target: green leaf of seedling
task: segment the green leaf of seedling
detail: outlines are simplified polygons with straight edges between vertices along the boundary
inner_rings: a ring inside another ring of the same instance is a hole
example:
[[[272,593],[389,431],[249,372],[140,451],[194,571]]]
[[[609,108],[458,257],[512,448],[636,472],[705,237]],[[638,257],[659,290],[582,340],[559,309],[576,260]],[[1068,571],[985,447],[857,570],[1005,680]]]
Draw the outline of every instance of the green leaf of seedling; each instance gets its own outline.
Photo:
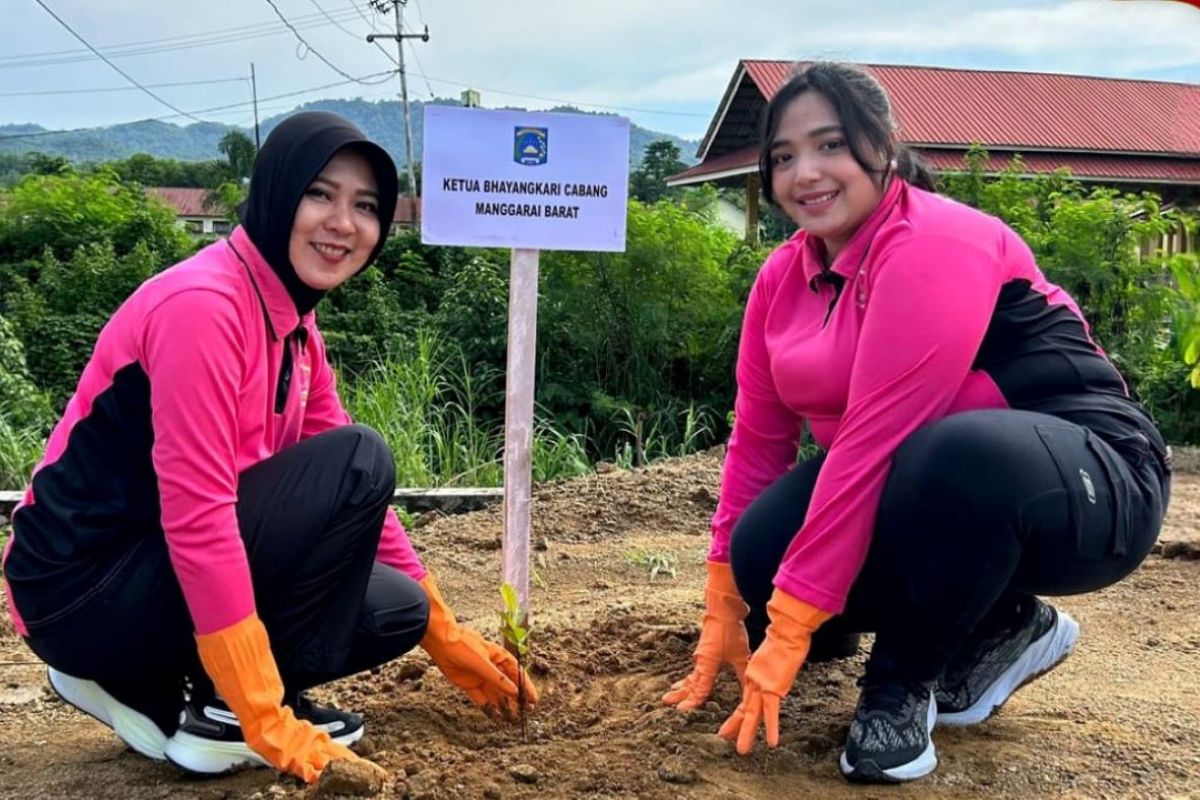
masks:
[[[501,589],[502,596],[505,606],[506,612],[514,617],[518,614],[519,604],[517,593],[514,587],[507,582],[502,584]]]

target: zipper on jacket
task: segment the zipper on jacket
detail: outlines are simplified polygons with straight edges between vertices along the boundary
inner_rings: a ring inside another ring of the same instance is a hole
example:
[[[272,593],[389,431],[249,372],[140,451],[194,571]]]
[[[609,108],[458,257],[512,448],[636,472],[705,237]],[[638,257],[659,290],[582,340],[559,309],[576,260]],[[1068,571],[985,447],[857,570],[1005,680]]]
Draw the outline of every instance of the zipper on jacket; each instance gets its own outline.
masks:
[[[274,412],[279,415],[284,412],[289,392],[293,371],[293,343],[297,344],[301,354],[305,354],[308,335],[308,331],[302,325],[284,338],[284,349],[281,367],[276,389]]]

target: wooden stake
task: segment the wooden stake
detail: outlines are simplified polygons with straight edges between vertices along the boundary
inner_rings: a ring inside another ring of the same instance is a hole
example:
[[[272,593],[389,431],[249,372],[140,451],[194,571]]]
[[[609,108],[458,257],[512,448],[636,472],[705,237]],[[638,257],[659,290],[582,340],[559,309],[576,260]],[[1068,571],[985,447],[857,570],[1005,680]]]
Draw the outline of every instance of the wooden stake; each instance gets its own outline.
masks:
[[[527,627],[530,612],[529,591],[533,420],[538,289],[539,250],[515,249],[511,253],[508,322],[504,464],[503,581],[514,587],[518,596],[521,624]]]

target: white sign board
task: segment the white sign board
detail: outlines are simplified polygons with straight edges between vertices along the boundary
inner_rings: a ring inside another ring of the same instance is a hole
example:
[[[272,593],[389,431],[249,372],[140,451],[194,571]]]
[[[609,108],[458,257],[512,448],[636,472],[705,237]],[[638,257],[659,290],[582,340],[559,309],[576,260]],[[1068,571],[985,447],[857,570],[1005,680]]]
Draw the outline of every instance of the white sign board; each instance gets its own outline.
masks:
[[[624,118],[556,113],[504,111],[428,105],[424,106],[424,138],[422,172],[422,242],[430,244],[550,250],[625,251],[628,176],[629,122]]]

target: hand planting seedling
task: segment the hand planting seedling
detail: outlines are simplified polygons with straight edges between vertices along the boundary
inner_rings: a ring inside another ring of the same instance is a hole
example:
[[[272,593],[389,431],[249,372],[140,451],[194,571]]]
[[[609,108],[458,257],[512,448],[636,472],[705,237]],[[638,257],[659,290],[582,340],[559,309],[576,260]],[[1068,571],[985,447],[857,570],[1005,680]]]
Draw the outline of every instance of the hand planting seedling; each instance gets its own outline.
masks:
[[[526,696],[524,683],[525,665],[525,657],[529,650],[528,640],[529,630],[525,616],[521,612],[516,590],[510,583],[502,583],[501,592],[504,607],[500,612],[501,630],[509,649],[516,657],[518,665],[517,675],[518,705],[523,740],[527,739],[526,718]]]

